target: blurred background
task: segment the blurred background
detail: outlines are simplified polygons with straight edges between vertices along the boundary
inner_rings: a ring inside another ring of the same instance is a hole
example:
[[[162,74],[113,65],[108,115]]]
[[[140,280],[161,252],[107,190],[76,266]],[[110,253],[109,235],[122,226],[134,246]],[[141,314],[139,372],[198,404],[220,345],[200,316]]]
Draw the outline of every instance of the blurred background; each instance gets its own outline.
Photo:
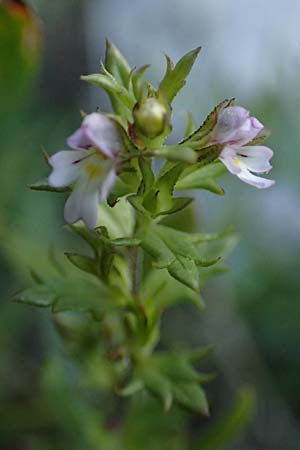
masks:
[[[77,0],[32,0],[27,7],[20,1],[0,1],[0,158],[1,178],[0,201],[0,353],[0,450],[119,449],[97,429],[104,410],[111,414],[110,430],[118,429],[118,418],[111,411],[123,407],[104,398],[87,397],[78,393],[76,371],[70,370],[68,354],[55,330],[50,312],[12,303],[10,299],[13,293],[29,284],[29,269],[50,270],[50,260],[55,261],[56,255],[72,248],[73,241],[63,228],[63,197],[30,191],[25,186],[48,174],[48,170],[42,155],[42,148],[51,154],[65,147],[65,139],[80,123],[80,110],[109,109],[106,95],[80,81],[79,75],[97,71],[105,50],[105,38],[109,37],[123,52],[134,68],[150,62],[149,79],[156,84],[164,73],[163,51],[176,60],[192,48],[201,45],[203,49],[185,87],[174,102],[172,143],[183,135],[186,121],[185,110],[191,111],[197,123],[201,122],[214,105],[225,98],[234,97],[273,131],[268,144],[274,151],[273,170],[269,177],[277,181],[271,190],[259,191],[228,175],[220,179],[226,195],[218,197],[208,192],[197,193],[191,220],[200,229],[217,232],[233,224],[241,238],[230,259],[231,272],[210,282],[204,292],[207,308],[199,315],[191,306],[177,306],[164,319],[162,337],[164,346],[184,346],[214,344],[215,352],[208,367],[218,373],[217,379],[207,387],[211,408],[211,419],[184,416],[185,426],[175,412],[158,420],[154,403],[143,413],[136,404],[131,413],[137,426],[128,425],[126,450],[186,449],[194,434],[209,433],[210,424],[219,423],[234,403],[240,390],[249,385],[255,390],[257,402],[252,417],[234,442],[204,442],[198,449],[285,450],[300,449],[300,181],[299,121],[300,117],[300,36],[299,29],[300,3],[296,0],[239,0],[175,0],[163,2],[158,0]],[[154,438],[156,433],[164,436],[164,444]],[[223,425],[228,432],[229,423]]]

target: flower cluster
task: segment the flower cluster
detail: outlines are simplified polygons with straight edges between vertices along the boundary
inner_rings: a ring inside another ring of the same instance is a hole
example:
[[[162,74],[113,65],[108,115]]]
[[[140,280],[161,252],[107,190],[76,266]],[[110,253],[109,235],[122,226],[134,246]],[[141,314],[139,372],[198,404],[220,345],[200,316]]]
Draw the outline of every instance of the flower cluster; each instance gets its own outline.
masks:
[[[49,160],[53,170],[49,177],[49,185],[58,188],[72,185],[72,192],[65,205],[64,216],[67,223],[74,223],[81,218],[89,228],[95,228],[97,221],[98,204],[106,200],[115,182],[117,175],[119,158],[122,151],[122,144],[117,127],[114,121],[102,114],[92,113],[85,117],[80,128],[66,140],[71,150],[63,150],[53,155]],[[267,147],[259,145],[250,145],[252,141],[264,130],[264,126],[244,108],[239,106],[232,106],[226,108],[219,113],[217,122],[212,132],[211,139],[211,144],[225,144],[219,158],[229,171],[245,182],[259,188],[267,188],[273,185],[274,181],[252,174],[269,172],[272,167],[269,162],[273,155],[272,150]]]

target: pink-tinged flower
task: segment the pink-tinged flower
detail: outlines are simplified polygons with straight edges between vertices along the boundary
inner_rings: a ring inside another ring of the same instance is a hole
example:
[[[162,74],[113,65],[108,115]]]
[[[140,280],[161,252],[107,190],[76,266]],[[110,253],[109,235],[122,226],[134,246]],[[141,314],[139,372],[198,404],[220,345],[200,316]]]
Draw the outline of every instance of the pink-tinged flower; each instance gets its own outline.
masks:
[[[260,189],[270,187],[276,182],[254,175],[256,174],[269,172],[272,168],[270,161],[273,155],[273,151],[267,147],[258,145],[245,145],[252,141],[265,127],[254,117],[250,116],[249,112],[240,106],[227,107],[219,113],[217,123],[212,134],[212,144],[226,144],[219,158],[230,172],[238,177],[243,181]]]
[[[118,160],[118,156],[122,149],[121,141],[115,124],[112,120],[101,114],[93,113],[85,117],[80,128],[72,135],[68,139],[68,143],[72,150],[66,150],[60,151],[49,158],[49,162],[53,169],[48,179],[49,185],[58,188],[72,185],[72,191],[65,205],[64,212],[64,216],[67,223],[74,223],[81,218],[88,228],[94,228],[97,223],[98,204],[106,200],[116,180],[116,171]]]
[[[219,114],[216,126],[214,128],[212,136],[212,143],[219,144],[237,145],[241,146],[248,143],[258,135],[263,130],[264,126],[254,117],[252,117],[248,111],[242,107],[234,106],[223,109]]]

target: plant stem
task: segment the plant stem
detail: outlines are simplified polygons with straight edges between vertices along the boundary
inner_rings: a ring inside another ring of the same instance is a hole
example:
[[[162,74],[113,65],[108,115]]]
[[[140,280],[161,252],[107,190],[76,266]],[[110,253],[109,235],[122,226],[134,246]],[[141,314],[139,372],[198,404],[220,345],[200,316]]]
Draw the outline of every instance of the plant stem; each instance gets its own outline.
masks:
[[[130,258],[130,262],[132,278],[132,294],[134,299],[138,298],[138,293],[139,295],[141,277],[142,263],[141,259],[142,255],[140,250],[139,247],[131,247],[129,250]]]

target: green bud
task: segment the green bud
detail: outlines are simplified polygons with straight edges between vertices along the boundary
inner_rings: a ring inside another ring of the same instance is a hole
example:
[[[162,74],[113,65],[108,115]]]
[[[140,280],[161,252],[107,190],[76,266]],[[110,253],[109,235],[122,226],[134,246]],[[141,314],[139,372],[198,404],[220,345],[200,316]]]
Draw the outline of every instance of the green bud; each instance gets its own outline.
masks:
[[[154,97],[147,97],[136,104],[133,111],[134,123],[135,128],[137,132],[139,132],[146,137],[152,139],[161,135],[165,132],[167,128],[170,129],[170,109],[169,105],[158,99]]]

